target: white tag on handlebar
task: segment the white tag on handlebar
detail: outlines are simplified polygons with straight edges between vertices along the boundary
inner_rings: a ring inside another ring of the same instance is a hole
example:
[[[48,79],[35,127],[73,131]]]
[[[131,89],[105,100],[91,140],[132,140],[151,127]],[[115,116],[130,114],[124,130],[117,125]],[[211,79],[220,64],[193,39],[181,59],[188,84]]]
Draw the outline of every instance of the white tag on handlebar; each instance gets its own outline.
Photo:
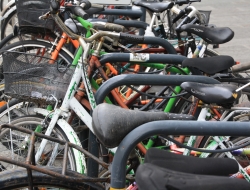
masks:
[[[145,62],[149,60],[149,54],[141,53],[136,53],[136,55],[135,55],[131,53],[130,54],[130,61],[135,62]]]

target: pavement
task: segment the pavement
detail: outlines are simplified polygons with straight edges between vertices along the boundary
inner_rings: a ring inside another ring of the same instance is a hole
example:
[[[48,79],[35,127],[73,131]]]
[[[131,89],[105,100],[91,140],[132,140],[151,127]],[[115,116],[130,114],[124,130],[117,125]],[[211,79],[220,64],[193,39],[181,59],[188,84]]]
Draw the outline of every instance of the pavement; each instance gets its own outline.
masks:
[[[193,6],[200,10],[212,10],[210,17],[210,22],[208,23],[214,24],[218,27],[227,27],[231,28],[234,32],[234,37],[231,41],[221,45],[216,51],[223,55],[231,55],[234,59],[243,63],[248,62],[250,63],[250,0],[234,0],[236,1],[228,0],[201,0],[201,2],[193,3]]]

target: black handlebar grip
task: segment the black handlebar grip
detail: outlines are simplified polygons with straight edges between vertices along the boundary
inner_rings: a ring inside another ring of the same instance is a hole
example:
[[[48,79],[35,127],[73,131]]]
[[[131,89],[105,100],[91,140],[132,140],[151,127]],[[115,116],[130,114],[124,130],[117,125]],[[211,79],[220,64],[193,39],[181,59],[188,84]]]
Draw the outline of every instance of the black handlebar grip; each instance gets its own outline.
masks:
[[[105,23],[105,28],[112,31],[119,32],[123,32],[125,29],[125,27],[121,25],[109,23],[107,23],[106,25]]]
[[[52,14],[56,14],[58,11],[60,7],[60,5],[59,1],[55,0],[51,0],[50,7]]]
[[[88,10],[91,6],[91,3],[87,0],[81,0],[80,3],[81,5],[83,2],[84,6],[82,7],[84,10]]]
[[[74,10],[74,14],[81,17],[81,18],[85,19],[85,20],[89,18],[89,15],[84,11],[82,7],[76,6],[75,8],[74,6],[73,12]]]
[[[185,10],[181,10],[178,15],[174,18],[172,22],[174,23],[180,19],[181,17],[185,15],[186,11]]]
[[[120,33],[120,39],[125,40],[127,44],[128,43],[135,44],[139,43],[143,43],[144,39],[144,36],[132,35],[133,34]]]
[[[188,4],[189,2],[189,0],[178,0],[174,2],[176,3],[174,4],[177,4],[181,6],[184,4]]]
[[[232,72],[234,73],[248,70],[249,68],[250,70],[250,63],[241,63],[236,65],[235,65],[231,67]]]

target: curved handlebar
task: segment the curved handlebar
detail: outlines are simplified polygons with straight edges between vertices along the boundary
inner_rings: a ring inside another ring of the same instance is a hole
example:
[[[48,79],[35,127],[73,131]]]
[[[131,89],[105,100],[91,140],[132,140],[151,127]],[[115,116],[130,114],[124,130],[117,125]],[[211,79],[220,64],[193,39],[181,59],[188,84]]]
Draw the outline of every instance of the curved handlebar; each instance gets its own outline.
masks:
[[[187,17],[192,18],[192,17],[197,16],[200,21],[200,22],[204,24],[205,22],[200,12],[193,6],[189,6],[184,9],[186,10],[180,10],[177,6],[173,6],[171,9],[171,11],[175,13],[176,15],[177,13],[176,19],[175,17],[173,21],[175,21],[175,22],[181,18],[184,14],[182,14],[186,12],[189,11],[191,12],[187,15]],[[182,15],[179,17],[177,16]]]
[[[250,63],[241,63],[236,65],[235,65],[231,67],[232,72],[235,73],[248,70],[249,68],[250,70]]]

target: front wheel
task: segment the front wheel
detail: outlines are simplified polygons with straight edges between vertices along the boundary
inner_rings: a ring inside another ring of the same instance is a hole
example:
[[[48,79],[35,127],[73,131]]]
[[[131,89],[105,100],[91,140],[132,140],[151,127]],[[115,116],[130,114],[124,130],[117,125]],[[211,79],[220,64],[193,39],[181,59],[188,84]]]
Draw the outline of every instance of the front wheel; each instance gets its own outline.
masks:
[[[36,171],[32,171],[33,184],[35,188],[33,189],[39,189],[48,190],[46,189],[61,190],[71,189],[78,190],[84,190],[88,189],[88,185],[92,185],[94,186],[94,184],[87,184],[75,182],[69,182],[65,180],[53,177]],[[23,168],[19,168],[21,169],[17,169],[5,171],[0,173],[0,184],[1,190],[8,190],[19,189],[17,190],[24,189],[28,189],[29,187],[29,179],[27,174],[27,170]],[[48,169],[51,171],[56,172],[60,174],[62,169],[58,168],[48,167],[43,167],[43,169]],[[67,175],[71,177],[80,177],[78,176],[80,175],[75,172],[71,171],[67,171],[66,174]]]
[[[28,153],[28,149],[30,141],[30,135],[16,130],[11,130],[8,128],[4,128],[1,132],[0,137],[1,141],[0,143],[1,151],[0,155],[6,157],[6,156],[14,160],[24,162],[26,158]],[[62,167],[63,156],[64,152],[64,146],[60,145],[57,143],[50,141],[48,141],[40,158],[37,163],[38,165],[47,166]],[[19,117],[14,120],[9,124],[29,129],[37,132],[44,133],[46,129],[42,125],[43,118],[36,116],[27,116],[23,117]],[[68,141],[67,135],[62,130],[59,126],[56,125],[53,130],[51,136],[63,140]],[[69,147],[68,156],[68,163],[67,168],[76,171],[76,163],[73,149]],[[5,170],[9,170],[18,167],[9,163],[1,162],[1,171]],[[36,136],[35,145],[35,153],[40,145],[42,139]]]

